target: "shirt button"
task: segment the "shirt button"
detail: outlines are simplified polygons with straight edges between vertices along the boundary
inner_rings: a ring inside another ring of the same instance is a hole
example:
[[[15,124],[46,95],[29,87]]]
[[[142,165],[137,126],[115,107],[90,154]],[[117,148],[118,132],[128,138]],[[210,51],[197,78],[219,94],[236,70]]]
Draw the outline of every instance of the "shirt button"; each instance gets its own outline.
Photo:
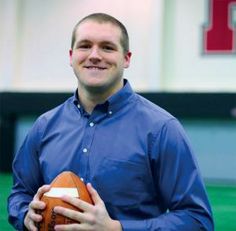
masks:
[[[113,112],[111,111],[110,111],[108,112],[110,116]]]
[[[87,148],[84,148],[83,151],[83,153],[87,153],[88,152]]]
[[[80,106],[81,107],[79,103],[77,106],[80,110]]]
[[[93,127],[94,125],[93,121],[92,123],[91,121],[89,124],[90,127]]]

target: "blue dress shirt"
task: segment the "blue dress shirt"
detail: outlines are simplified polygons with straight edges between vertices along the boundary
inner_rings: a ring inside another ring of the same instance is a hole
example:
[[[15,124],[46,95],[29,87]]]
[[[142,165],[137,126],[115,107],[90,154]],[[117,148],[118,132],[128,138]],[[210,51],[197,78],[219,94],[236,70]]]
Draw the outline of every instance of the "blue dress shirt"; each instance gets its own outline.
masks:
[[[133,92],[127,80],[125,82],[124,87],[110,98],[103,104],[96,106],[91,115],[85,112],[76,94],[57,107],[39,117],[28,134],[20,149],[14,158],[13,167],[14,184],[8,200],[9,220],[17,230],[23,230],[23,222],[27,207],[40,186],[48,184],[62,171],[69,170],[77,174],[87,182],[91,182],[105,203],[106,207],[111,218],[119,220],[124,231],[180,230],[185,231],[213,230],[213,223],[211,210],[201,176],[188,141],[181,125],[174,117],[161,108]]]

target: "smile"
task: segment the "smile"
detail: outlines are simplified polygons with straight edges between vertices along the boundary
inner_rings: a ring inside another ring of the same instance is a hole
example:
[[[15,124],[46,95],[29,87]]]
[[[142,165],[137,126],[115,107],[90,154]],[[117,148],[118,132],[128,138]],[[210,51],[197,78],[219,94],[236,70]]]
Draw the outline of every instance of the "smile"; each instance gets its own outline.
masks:
[[[85,66],[85,68],[92,70],[103,70],[108,69],[106,67],[94,66]]]

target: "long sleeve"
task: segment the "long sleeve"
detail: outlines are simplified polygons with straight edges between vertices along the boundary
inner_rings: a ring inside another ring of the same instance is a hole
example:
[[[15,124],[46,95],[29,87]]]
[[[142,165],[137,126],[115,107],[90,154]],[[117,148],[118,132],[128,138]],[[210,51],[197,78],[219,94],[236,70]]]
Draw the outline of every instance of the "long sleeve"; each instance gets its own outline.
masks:
[[[33,197],[42,183],[39,166],[37,153],[38,147],[37,143],[39,139],[38,124],[36,124],[31,130],[25,139],[21,147],[16,155],[14,159],[13,166],[13,185],[11,193],[8,199],[8,204],[9,222],[14,226],[16,230],[23,230],[23,221],[28,208],[29,203],[32,201]]]
[[[189,144],[181,125],[174,119],[171,119],[162,129],[153,142],[151,162],[152,160],[152,170],[157,192],[161,196],[163,207],[167,212],[155,218],[142,220],[120,220],[124,231],[138,230],[143,231],[161,230],[170,231],[174,230],[193,231],[205,230],[210,231],[214,229],[211,210],[203,183]]]

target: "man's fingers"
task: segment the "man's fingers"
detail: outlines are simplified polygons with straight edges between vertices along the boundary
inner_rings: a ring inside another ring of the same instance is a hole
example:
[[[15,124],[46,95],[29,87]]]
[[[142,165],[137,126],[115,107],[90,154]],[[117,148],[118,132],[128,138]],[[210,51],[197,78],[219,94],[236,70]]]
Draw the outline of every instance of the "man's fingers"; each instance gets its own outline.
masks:
[[[24,225],[28,228],[26,229],[32,231],[36,231],[38,230],[35,224],[35,222],[39,222],[43,219],[42,218],[41,216],[34,213],[33,210],[30,209],[30,212],[29,210],[24,220]]]
[[[35,195],[33,199],[29,205],[29,209],[26,215],[24,220],[24,224],[27,228],[27,229],[32,231],[36,231],[38,230],[35,224],[39,222],[43,219],[42,215],[38,214],[37,211],[45,209],[46,205],[43,201],[40,201],[40,200],[44,193],[49,191],[51,187],[50,185],[45,185],[41,187],[40,187]]]
[[[29,230],[32,231],[38,231],[38,230],[34,222],[32,220],[30,221],[29,222]]]
[[[34,197],[34,200],[40,200],[44,193],[49,191],[51,187],[50,185],[45,185],[41,187],[40,187]]]
[[[91,211],[94,207],[94,206],[80,199],[71,197],[66,195],[60,198],[63,200],[63,201],[68,203],[76,207],[77,208],[78,208],[85,212],[87,211]]]
[[[30,213],[29,216],[29,218],[35,222],[39,222],[42,221],[42,216],[39,214],[34,213]]]
[[[29,208],[33,210],[43,210],[46,206],[46,204],[42,201],[33,201],[29,204]]]
[[[103,202],[96,190],[92,187],[91,183],[89,183],[86,185],[89,192],[91,196],[93,201],[95,204],[102,203]]]
[[[54,212],[58,214],[62,215],[71,219],[78,222],[83,223],[83,222],[87,221],[86,215],[84,213],[80,212],[70,209],[65,208],[60,206],[57,206],[54,208]]]

